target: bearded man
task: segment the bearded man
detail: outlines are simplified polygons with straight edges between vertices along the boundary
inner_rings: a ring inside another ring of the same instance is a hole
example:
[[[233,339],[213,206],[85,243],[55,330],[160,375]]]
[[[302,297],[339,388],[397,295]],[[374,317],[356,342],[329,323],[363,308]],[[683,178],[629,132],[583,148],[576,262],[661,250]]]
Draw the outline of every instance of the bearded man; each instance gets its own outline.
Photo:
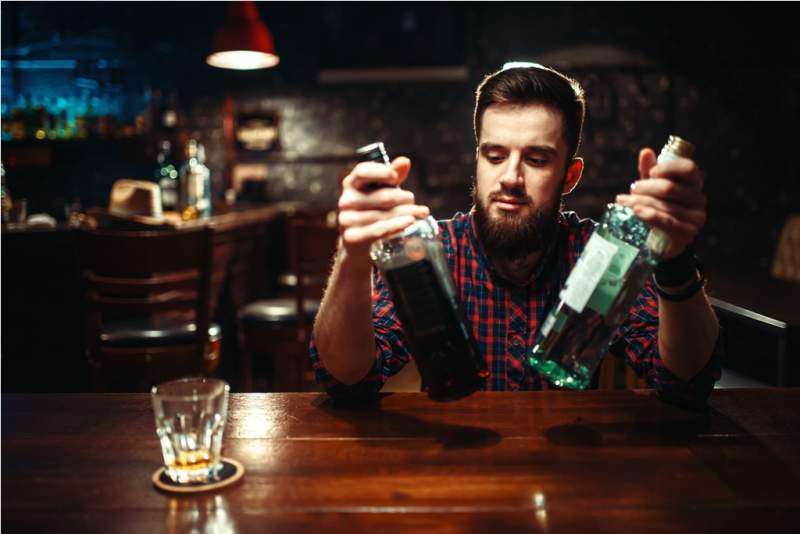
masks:
[[[562,197],[578,186],[585,163],[578,156],[585,112],[584,92],[576,81],[543,65],[518,64],[487,76],[477,88],[474,121],[477,165],[472,190],[474,205],[468,213],[459,213],[438,223],[449,267],[470,328],[490,372],[484,386],[487,390],[532,390],[552,387],[526,364],[526,354],[547,311],[557,302],[558,294],[597,223],[561,209]],[[417,204],[412,193],[400,187],[410,171],[411,160],[399,156],[389,166],[373,162],[359,163],[344,180],[339,204],[340,248],[314,327],[310,353],[317,379],[332,396],[350,396],[376,392],[412,358],[387,286],[370,262],[370,243],[403,230],[417,218],[429,216],[429,208]],[[671,241],[663,260],[671,263],[670,271],[687,273],[682,280],[670,275],[668,283],[648,281],[614,338],[610,350],[623,358],[652,387],[680,401],[704,402],[719,377],[718,323],[703,289],[690,246],[707,219],[702,173],[690,159],[658,163],[652,148],[639,152],[639,179],[633,183],[629,194],[618,195],[616,202],[631,207],[644,222],[667,233]],[[396,186],[377,188],[373,184]]]

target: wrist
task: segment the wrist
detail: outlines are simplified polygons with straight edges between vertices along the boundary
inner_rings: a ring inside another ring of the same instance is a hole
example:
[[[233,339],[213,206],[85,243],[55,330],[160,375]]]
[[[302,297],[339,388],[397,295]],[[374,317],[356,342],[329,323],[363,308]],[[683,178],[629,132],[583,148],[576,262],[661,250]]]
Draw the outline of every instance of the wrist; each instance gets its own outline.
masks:
[[[372,260],[369,254],[369,248],[352,250],[347,247],[340,241],[335,258],[335,262],[338,266],[340,270],[355,274],[362,273],[371,273],[373,265]]]
[[[704,287],[706,279],[703,266],[695,255],[693,247],[690,245],[679,255],[659,263],[654,270],[653,279],[656,290],[661,297],[670,301],[679,301],[688,300]]]

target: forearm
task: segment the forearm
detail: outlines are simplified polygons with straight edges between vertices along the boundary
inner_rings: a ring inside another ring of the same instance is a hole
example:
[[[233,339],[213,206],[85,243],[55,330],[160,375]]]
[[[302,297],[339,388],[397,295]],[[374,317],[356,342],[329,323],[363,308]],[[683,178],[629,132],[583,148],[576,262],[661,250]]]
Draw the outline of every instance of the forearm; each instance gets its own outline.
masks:
[[[662,362],[674,375],[683,380],[689,380],[705,367],[713,352],[719,333],[718,322],[704,291],[700,290],[688,300],[675,302],[659,297],[659,314],[658,347]]]
[[[336,379],[345,384],[355,384],[367,375],[373,364],[375,357],[374,331],[372,325],[371,276],[372,266],[368,258],[357,258],[349,257],[343,248],[338,255],[314,325],[314,335],[319,356],[326,368]]]

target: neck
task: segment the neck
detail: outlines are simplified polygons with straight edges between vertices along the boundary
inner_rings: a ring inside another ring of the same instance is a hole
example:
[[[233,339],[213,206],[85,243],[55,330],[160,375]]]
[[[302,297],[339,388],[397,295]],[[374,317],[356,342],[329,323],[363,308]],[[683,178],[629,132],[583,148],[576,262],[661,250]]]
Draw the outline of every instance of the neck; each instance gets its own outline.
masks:
[[[542,250],[532,252],[525,256],[517,258],[499,257],[492,258],[494,265],[498,272],[505,278],[517,285],[526,285],[530,280],[532,274],[542,256]]]

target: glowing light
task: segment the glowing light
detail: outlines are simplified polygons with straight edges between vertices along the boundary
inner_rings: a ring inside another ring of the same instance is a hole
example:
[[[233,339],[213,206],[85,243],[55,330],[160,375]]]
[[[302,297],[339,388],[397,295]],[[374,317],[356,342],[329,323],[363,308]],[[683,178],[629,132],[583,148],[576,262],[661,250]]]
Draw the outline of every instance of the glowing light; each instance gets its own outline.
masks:
[[[252,70],[273,67],[279,63],[279,57],[276,55],[262,52],[246,50],[232,50],[213,53],[208,56],[206,61],[209,65],[220,68],[224,68],[240,70]]]

